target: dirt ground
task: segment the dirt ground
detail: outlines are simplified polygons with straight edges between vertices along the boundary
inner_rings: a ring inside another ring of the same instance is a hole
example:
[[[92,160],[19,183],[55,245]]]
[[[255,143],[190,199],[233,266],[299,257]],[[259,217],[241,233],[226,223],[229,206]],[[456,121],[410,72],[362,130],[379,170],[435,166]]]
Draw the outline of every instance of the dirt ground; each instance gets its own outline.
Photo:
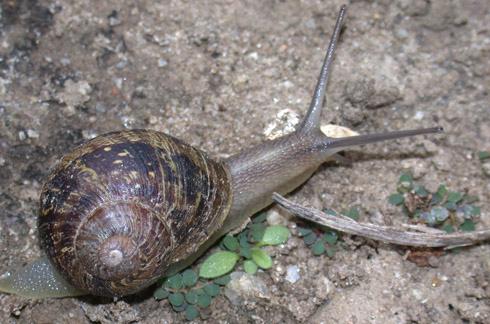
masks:
[[[88,138],[117,129],[146,128],[166,132],[205,150],[214,157],[224,157],[265,139],[264,132],[281,110],[288,109],[302,115],[307,108],[341,1],[191,1],[1,0],[0,9],[0,273],[39,257],[36,223],[40,186],[61,154]],[[490,228],[490,174],[474,154],[480,150],[490,150],[490,5],[488,1],[401,0],[393,1],[351,1],[330,81],[324,122],[345,125],[362,133],[439,125],[447,131],[441,135],[420,137],[364,147],[346,154],[353,166],[326,165],[289,198],[315,207],[340,209],[353,205],[361,206],[361,221],[402,223],[406,220],[398,209],[388,204],[386,197],[394,191],[401,171],[408,169],[432,190],[442,183],[454,190],[466,190],[479,197],[482,214],[477,228]],[[403,259],[407,249],[351,237],[333,259],[313,256],[297,236],[278,252],[272,269],[257,276],[268,288],[266,296],[247,298],[237,305],[221,295],[212,305],[209,323],[490,323],[490,244],[481,245],[441,255],[431,267],[420,267]],[[92,297],[43,300],[28,300],[0,293],[0,323],[178,323],[183,317],[173,312],[167,301],[155,302],[150,289],[140,294],[114,302]],[[300,280],[293,284],[285,280],[284,269],[291,265],[299,266]]]

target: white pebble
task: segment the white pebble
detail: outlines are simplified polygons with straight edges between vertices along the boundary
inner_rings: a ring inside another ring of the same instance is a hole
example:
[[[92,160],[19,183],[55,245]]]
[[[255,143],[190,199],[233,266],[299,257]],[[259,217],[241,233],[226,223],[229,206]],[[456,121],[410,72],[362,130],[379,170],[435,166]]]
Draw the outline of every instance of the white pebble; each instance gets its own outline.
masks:
[[[287,271],[285,279],[289,282],[294,284],[295,283],[300,279],[299,268],[299,267],[295,265],[291,265],[287,267]]]
[[[417,111],[415,114],[414,119],[417,120],[422,120],[424,116],[424,112],[422,111]]]
[[[158,66],[160,67],[164,67],[168,65],[168,64],[167,60],[160,58],[158,61]]]
[[[36,131],[32,129],[28,129],[27,132],[27,136],[30,138],[39,138],[39,133]]]

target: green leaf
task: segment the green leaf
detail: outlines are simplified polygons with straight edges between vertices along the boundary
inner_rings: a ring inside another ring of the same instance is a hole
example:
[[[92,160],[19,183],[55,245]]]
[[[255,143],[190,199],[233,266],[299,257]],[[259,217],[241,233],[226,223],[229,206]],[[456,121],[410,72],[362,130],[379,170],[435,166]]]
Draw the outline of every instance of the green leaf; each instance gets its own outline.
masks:
[[[444,224],[441,229],[447,233],[449,234],[454,232],[455,231],[453,226],[452,225],[448,223],[449,224]]]
[[[288,228],[284,226],[280,225],[273,225],[275,226],[270,226],[266,228],[261,241],[258,244],[258,246],[271,245],[277,245],[285,243],[288,240],[290,233]]]
[[[193,286],[197,283],[198,277],[197,273],[189,268],[182,273],[182,277],[184,286],[188,287],[192,287]]]
[[[311,233],[312,233],[312,229],[308,228],[297,227],[299,228],[297,228],[298,232],[298,235],[301,237],[303,237]]]
[[[336,250],[335,246],[328,246],[326,249],[326,253],[329,258],[333,258],[336,252]]]
[[[196,304],[198,300],[198,295],[195,291],[191,290],[192,291],[188,291],[185,295],[185,300],[190,304]]]
[[[415,188],[415,194],[420,197],[427,197],[429,194],[428,190],[424,187],[424,186],[420,185]]]
[[[169,293],[166,289],[162,288],[158,288],[154,293],[154,297],[156,300],[160,300],[165,299],[169,296]]]
[[[218,285],[223,286],[227,285],[231,280],[231,279],[230,275],[224,275],[224,276],[214,279],[213,282]]]
[[[319,240],[313,244],[311,248],[313,254],[317,256],[322,254],[325,253],[326,250],[324,244],[322,240]]]
[[[176,274],[168,278],[167,279],[165,285],[167,287],[173,289],[178,289],[182,288],[183,284],[183,279],[181,274]]]
[[[191,321],[195,319],[199,316],[199,311],[194,305],[190,305],[186,308],[185,312],[185,316],[186,320]]]
[[[264,251],[263,250],[258,248],[254,248],[251,253],[252,259],[260,268],[264,269],[268,269],[272,267],[272,260],[270,256]]]
[[[259,242],[262,238],[264,234],[266,226],[263,224],[261,223],[257,223],[259,224],[253,224],[250,226],[251,236],[253,242]]]
[[[211,297],[213,297],[219,294],[220,290],[220,286],[214,283],[211,283],[203,287],[204,292]]]
[[[172,304],[172,309],[176,312],[181,312],[185,310],[185,309],[190,305],[184,302],[183,304],[177,306]]]
[[[444,197],[447,193],[448,190],[447,189],[445,185],[441,184],[438,188],[436,193],[442,197]]]
[[[407,173],[403,173],[400,177],[398,182],[400,186],[406,189],[411,189],[413,184],[413,178],[411,174]]]
[[[239,247],[239,243],[237,239],[235,237],[228,235],[226,235],[223,240],[223,243],[226,248],[227,249],[231,251],[237,251]]]
[[[241,248],[240,251],[240,255],[244,257],[245,258],[250,259],[251,257],[251,248],[249,247],[245,248]]]
[[[250,274],[254,274],[257,272],[258,268],[257,264],[254,261],[250,260],[246,260],[243,264],[244,270],[245,272]]]
[[[478,154],[479,159],[482,161],[490,158],[490,151],[479,151]]]
[[[169,295],[168,298],[169,302],[173,305],[171,306],[181,306],[184,302],[184,296],[182,293],[178,292],[177,292]]]
[[[211,303],[212,298],[208,295],[206,294],[202,294],[198,296],[198,301],[197,303],[199,307],[204,308],[208,307]]]
[[[388,198],[389,203],[396,206],[401,205],[404,201],[404,197],[402,194],[396,193],[395,194],[391,194]]]
[[[310,234],[306,235],[303,239],[305,244],[308,245],[312,245],[317,239],[317,235],[315,233],[311,232]]]
[[[250,243],[248,241],[248,231],[243,231],[243,232],[239,234],[239,244],[241,248],[248,248],[250,247]]]
[[[338,239],[338,236],[336,232],[332,231],[328,231],[323,235],[322,240],[330,245],[335,245]]]
[[[475,224],[472,220],[468,219],[467,219],[460,225],[460,229],[463,231],[469,232],[470,231],[474,231],[475,229]]]
[[[256,216],[252,218],[252,222],[255,223],[261,223],[265,221],[267,217],[267,214],[265,212],[261,212],[263,213],[260,213]]]
[[[463,197],[462,193],[458,192],[449,192],[447,199],[447,201],[451,203],[455,203],[455,204],[462,200]]]
[[[463,208],[463,212],[465,216],[469,217],[478,216],[481,214],[481,210],[480,207],[475,206],[471,205],[464,205]]]
[[[343,211],[342,214],[352,219],[357,221],[359,218],[359,210],[355,207],[353,207],[346,211]]]
[[[457,206],[456,203],[452,202],[448,202],[444,204],[444,207],[448,209],[448,210],[455,211],[457,210]]]
[[[328,208],[327,208],[323,210],[326,214],[333,216],[337,216],[337,214],[335,210]]]
[[[445,197],[437,192],[432,195],[432,196],[430,204],[432,205],[436,205],[441,203],[443,200],[444,198]]]
[[[225,251],[219,251],[209,256],[203,263],[200,268],[199,272],[199,276],[203,278],[211,279],[219,277],[231,271],[234,267],[239,258],[239,255],[233,252]]]

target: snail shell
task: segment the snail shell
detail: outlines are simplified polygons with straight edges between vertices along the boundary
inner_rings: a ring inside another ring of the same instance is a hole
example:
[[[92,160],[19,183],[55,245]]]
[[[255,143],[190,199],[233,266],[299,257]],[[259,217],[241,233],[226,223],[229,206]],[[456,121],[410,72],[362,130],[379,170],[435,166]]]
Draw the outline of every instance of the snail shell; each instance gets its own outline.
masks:
[[[38,224],[42,247],[58,269],[70,283],[95,295],[120,296],[133,293],[152,283],[164,274],[167,266],[185,258],[196,251],[222,224],[229,210],[231,201],[231,191],[229,175],[223,164],[208,158],[203,152],[169,135],[149,130],[133,130],[106,134],[89,141],[63,157],[44,185],[41,195],[41,210]]]

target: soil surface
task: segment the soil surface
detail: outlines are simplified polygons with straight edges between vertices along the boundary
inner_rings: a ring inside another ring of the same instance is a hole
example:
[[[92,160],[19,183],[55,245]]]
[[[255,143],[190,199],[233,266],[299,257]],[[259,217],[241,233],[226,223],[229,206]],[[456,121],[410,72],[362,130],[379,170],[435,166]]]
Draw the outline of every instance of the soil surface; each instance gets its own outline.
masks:
[[[0,273],[30,262],[40,255],[36,224],[40,187],[59,157],[76,145],[99,134],[120,129],[147,128],[170,133],[220,159],[265,139],[265,132],[278,118],[278,114],[286,109],[301,116],[306,111],[341,1],[237,1],[1,0],[0,9]],[[441,135],[417,137],[359,148],[345,154],[354,163],[349,166],[327,164],[289,198],[315,207],[340,209],[354,205],[361,207],[361,221],[399,224],[407,221],[398,208],[388,205],[387,196],[396,190],[396,181],[403,170],[409,170],[431,190],[444,182],[451,190],[465,190],[480,197],[481,217],[476,228],[490,228],[490,167],[477,159],[477,151],[490,150],[490,6],[488,1],[402,0],[394,1],[351,1],[332,72],[323,122],[347,126],[361,133],[441,125],[447,130]],[[276,255],[272,270],[257,274],[256,280],[267,287],[266,295],[246,297],[237,304],[223,295],[213,302],[207,323],[490,323],[490,245],[486,244],[438,255],[429,267],[420,267],[404,258],[408,249],[348,236],[343,247],[333,258],[313,256],[300,238],[294,236],[286,246],[272,250]],[[154,301],[151,288],[141,293],[115,302],[93,297],[35,300],[0,294],[0,323],[178,323],[184,318],[173,311],[167,301]],[[286,280],[285,268],[297,265],[300,278],[295,284]]]

